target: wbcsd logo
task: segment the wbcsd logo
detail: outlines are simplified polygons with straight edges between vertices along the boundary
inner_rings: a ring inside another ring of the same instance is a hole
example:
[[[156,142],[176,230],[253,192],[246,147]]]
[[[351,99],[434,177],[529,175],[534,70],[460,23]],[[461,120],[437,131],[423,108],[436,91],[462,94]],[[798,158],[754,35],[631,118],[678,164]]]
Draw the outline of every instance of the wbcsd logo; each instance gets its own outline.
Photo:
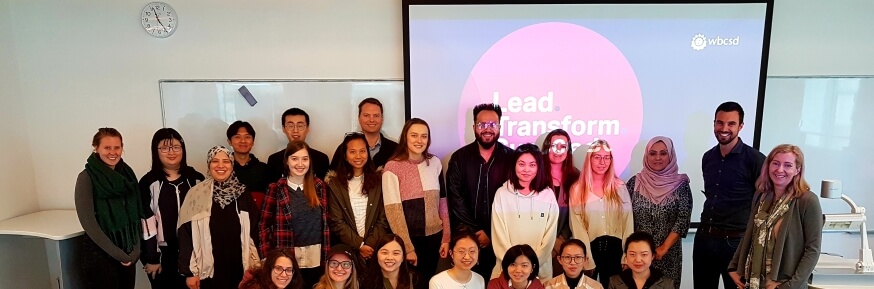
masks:
[[[702,34],[697,34],[692,37],[691,45],[692,49],[698,51],[702,50],[708,46],[735,46],[739,45],[739,36],[735,36],[734,38],[723,38],[720,36],[713,38],[709,38]]]

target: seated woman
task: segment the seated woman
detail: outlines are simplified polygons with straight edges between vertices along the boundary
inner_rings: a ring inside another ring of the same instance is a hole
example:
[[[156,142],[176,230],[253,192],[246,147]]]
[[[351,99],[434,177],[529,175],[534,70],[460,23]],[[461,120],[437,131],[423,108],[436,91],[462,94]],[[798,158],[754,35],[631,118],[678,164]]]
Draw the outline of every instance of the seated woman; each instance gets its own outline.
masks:
[[[243,278],[243,271],[259,261],[257,250],[254,244],[257,235],[254,229],[257,215],[253,199],[233,172],[233,160],[230,150],[222,146],[216,146],[208,151],[208,178],[190,189],[179,211],[177,230],[179,245],[179,272],[187,277],[186,284],[190,289],[237,288]]]
[[[625,263],[629,267],[618,274],[611,277],[608,289],[641,289],[645,288],[654,289],[675,289],[674,281],[665,275],[659,270],[651,267],[656,248],[654,239],[649,233],[643,232],[635,232],[626,238],[625,249]]]
[[[502,271],[501,275],[489,281],[487,289],[544,289],[543,285],[537,278],[539,270],[539,265],[538,258],[531,246],[524,244],[509,247],[502,260],[501,265]]]
[[[582,273],[584,264],[589,260],[586,254],[586,247],[584,243],[577,239],[570,239],[561,244],[556,258],[561,266],[564,273],[548,281],[544,284],[547,289],[568,289],[572,288],[591,289],[603,289],[603,286],[597,281],[587,276]]]
[[[813,193],[804,178],[804,156],[799,147],[788,144],[776,146],[768,155],[756,184],[757,193],[753,198],[753,204],[745,235],[728,268],[729,274],[738,287],[759,288],[807,288],[807,282],[820,256],[823,223],[822,212],[818,197]]]
[[[376,259],[378,266],[370,266],[362,284],[369,289],[411,289],[417,281],[417,277],[409,264],[406,260],[407,253],[403,239],[396,235],[392,234],[388,234],[380,239],[375,248]]]
[[[278,249],[270,252],[263,264],[255,266],[245,272],[243,281],[239,284],[239,289],[302,289],[303,282],[301,277],[294,274],[298,271],[298,266],[291,251],[287,249]]]
[[[448,289],[485,288],[485,282],[482,276],[472,271],[472,269],[478,262],[479,249],[476,237],[474,233],[467,230],[455,233],[450,242],[450,256],[452,261],[453,267],[437,274],[429,282],[429,289]]]
[[[358,271],[355,259],[354,250],[350,247],[341,243],[340,245],[332,246],[330,251],[327,256],[328,259],[324,274],[315,285],[312,289],[359,289]]]

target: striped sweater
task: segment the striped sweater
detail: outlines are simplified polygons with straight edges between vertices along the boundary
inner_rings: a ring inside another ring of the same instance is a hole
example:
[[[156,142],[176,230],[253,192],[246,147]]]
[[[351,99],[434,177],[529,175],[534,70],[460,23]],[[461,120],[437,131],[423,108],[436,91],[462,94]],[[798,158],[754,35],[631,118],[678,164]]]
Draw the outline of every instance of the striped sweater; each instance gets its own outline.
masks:
[[[391,230],[403,240],[407,253],[416,251],[409,237],[429,236],[442,231],[442,242],[448,243],[450,238],[450,231],[445,189],[442,172],[442,165],[439,158],[432,157],[426,161],[417,162],[411,161],[390,161],[385,165],[383,175],[383,195],[386,214]]]

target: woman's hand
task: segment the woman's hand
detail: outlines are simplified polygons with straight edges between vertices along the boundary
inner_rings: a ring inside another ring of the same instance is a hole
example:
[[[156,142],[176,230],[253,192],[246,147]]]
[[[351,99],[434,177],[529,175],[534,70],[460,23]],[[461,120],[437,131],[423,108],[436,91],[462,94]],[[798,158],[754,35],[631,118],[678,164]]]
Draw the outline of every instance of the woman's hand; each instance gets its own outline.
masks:
[[[656,252],[655,259],[658,260],[662,260],[662,259],[668,252],[669,248],[663,245],[656,248]]]
[[[445,258],[448,256],[449,250],[449,244],[447,243],[441,243],[439,250],[439,253],[441,258]]]
[[[408,261],[411,265],[416,266],[417,266],[417,256],[414,250],[411,252],[407,253],[406,257],[406,261]]]
[[[359,248],[360,253],[363,258],[367,259],[371,257],[373,253],[373,248],[367,245],[364,245]]]
[[[197,276],[193,276],[195,277],[187,277],[186,280],[186,285],[187,285],[189,289],[199,289],[200,287],[200,278]]]
[[[775,289],[779,287],[782,283],[771,280],[767,280],[766,285],[766,289]]]
[[[147,264],[143,267],[147,275],[151,276],[152,280],[156,278],[157,274],[161,273],[162,268],[160,264]]]
[[[728,272],[730,277],[731,277],[738,289],[742,289],[745,288],[745,284],[741,281],[741,277],[739,275],[736,271],[730,271],[732,272]]]

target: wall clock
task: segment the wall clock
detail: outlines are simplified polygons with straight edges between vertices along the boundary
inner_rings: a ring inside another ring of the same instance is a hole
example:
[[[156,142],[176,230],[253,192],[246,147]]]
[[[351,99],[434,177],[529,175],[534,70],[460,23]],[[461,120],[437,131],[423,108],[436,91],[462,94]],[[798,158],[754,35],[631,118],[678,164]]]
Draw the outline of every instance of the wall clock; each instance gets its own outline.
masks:
[[[143,28],[153,37],[162,38],[168,37],[176,31],[178,26],[178,19],[175,10],[168,4],[161,2],[152,2],[144,7],[141,14],[141,20]]]

